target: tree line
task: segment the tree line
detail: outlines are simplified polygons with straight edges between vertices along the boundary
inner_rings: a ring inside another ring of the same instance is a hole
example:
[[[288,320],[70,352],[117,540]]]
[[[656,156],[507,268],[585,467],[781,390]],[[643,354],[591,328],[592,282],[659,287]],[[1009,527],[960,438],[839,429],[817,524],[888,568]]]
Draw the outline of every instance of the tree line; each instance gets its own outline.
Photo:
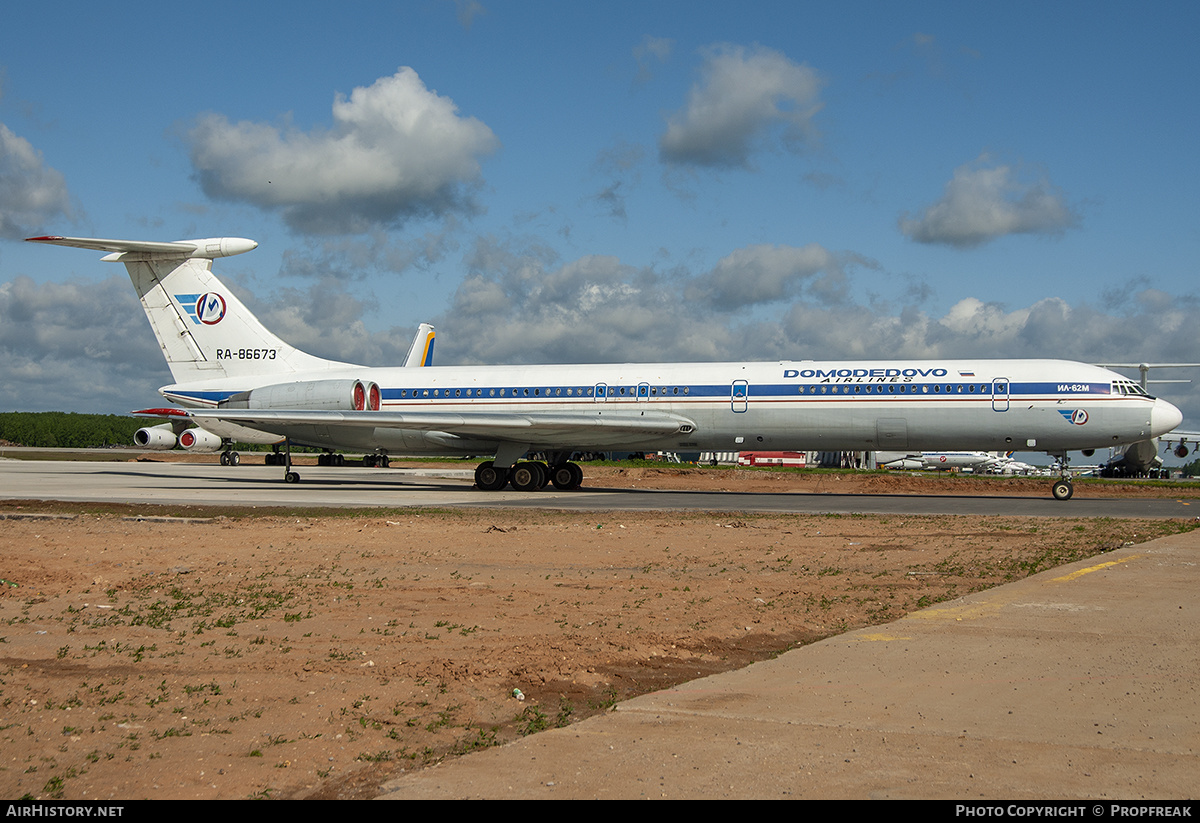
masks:
[[[134,432],[147,425],[155,425],[163,421],[154,419],[115,415],[57,412],[0,412],[0,439],[19,446],[51,448],[99,448],[134,445]]]
[[[79,449],[92,448],[135,447],[134,434],[138,429],[168,422],[165,418],[158,418],[62,412],[0,412],[0,444],[7,443],[12,445],[39,448],[66,448]],[[235,443],[234,448],[239,451],[269,451],[273,448],[268,445]],[[321,452],[321,448],[293,446],[293,452]]]

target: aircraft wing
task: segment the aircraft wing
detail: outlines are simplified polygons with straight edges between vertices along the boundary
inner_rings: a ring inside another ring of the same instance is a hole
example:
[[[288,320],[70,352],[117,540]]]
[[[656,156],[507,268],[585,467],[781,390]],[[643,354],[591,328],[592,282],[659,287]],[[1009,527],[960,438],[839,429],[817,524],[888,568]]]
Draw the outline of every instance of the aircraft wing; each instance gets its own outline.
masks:
[[[447,433],[461,438],[528,444],[532,447],[559,447],[573,443],[592,444],[616,435],[666,436],[694,431],[694,422],[681,416],[660,412],[574,412],[470,413],[365,411],[347,412],[324,411],[219,410],[189,410],[189,414],[198,420],[215,419],[302,440],[313,426],[400,429]]]
[[[1187,456],[1190,448],[1193,452],[1200,448],[1200,433],[1175,430],[1158,438],[1158,443],[1173,451],[1176,457],[1183,458]],[[1174,443],[1179,444],[1171,449]]]

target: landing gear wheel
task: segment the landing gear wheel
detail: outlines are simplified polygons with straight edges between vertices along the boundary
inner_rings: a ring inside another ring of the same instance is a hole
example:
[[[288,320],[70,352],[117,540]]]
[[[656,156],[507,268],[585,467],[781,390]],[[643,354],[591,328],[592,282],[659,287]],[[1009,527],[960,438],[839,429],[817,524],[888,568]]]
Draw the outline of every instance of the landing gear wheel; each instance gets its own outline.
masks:
[[[293,471],[289,471],[285,473],[284,479],[286,483],[297,484],[300,480],[300,475]]]
[[[229,458],[228,453],[222,452],[219,457],[220,465],[225,466],[229,466]]]
[[[1071,498],[1073,494],[1073,487],[1071,481],[1065,478],[1057,481],[1052,485],[1052,495],[1057,500],[1067,500]]]
[[[513,488],[519,491],[534,491],[543,487],[546,480],[545,471],[539,462],[523,462],[515,465],[509,472],[509,481]]]
[[[229,453],[228,460],[228,464],[231,466],[236,466],[240,464],[240,456],[238,452],[234,451]]]
[[[363,456],[362,460],[363,466],[369,468],[373,468],[377,465],[376,460],[376,455],[369,454]]]
[[[483,491],[497,491],[503,488],[508,481],[509,470],[495,467],[492,461],[486,461],[478,465],[475,471],[475,485]]]
[[[553,467],[550,471],[550,479],[557,490],[571,490],[579,488],[582,483],[582,470],[578,465],[568,462]]]

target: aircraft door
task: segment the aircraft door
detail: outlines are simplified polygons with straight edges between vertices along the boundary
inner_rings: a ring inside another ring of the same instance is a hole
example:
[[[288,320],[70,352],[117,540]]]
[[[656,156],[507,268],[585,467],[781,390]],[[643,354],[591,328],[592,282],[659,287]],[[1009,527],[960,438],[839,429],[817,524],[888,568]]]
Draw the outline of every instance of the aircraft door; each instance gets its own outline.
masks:
[[[747,412],[749,391],[748,388],[748,381],[739,379],[734,381],[731,387],[731,408],[734,413],[742,413]]]
[[[876,433],[877,437],[876,444],[878,450],[887,451],[903,450],[908,448],[907,427],[906,418],[879,418],[876,422]]]
[[[603,402],[607,400],[608,394],[608,386],[604,383],[599,383],[595,385],[594,396],[594,400],[598,402]]]
[[[1004,412],[1009,409],[1010,401],[1010,384],[1008,378],[995,378],[992,382],[992,407],[994,411],[1000,412]]]
[[[637,384],[636,398],[638,402],[649,400],[649,384],[644,382]]]

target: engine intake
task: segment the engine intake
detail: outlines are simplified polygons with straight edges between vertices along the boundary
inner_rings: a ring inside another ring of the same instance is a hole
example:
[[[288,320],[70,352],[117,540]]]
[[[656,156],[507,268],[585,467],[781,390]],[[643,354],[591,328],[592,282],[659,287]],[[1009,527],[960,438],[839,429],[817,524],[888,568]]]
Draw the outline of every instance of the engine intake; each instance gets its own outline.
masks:
[[[174,448],[177,442],[171,423],[166,423],[150,427],[145,427],[136,431],[134,437],[135,444],[140,447],[155,450],[169,450]]]
[[[222,448],[223,443],[222,438],[205,430],[196,427],[188,429],[179,435],[178,441],[180,446],[189,452],[206,453],[218,451]]]

